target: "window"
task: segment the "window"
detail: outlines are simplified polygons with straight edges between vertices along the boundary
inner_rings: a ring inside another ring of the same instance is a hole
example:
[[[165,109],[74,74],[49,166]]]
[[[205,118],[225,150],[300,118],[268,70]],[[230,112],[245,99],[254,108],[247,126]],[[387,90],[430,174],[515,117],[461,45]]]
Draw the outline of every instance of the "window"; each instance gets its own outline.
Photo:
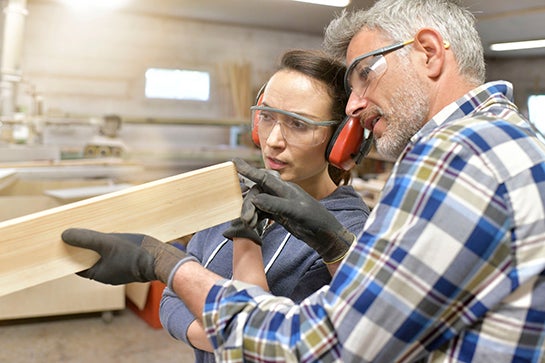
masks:
[[[208,101],[210,96],[210,76],[208,72],[192,70],[151,68],[146,71],[145,76],[146,80],[145,87],[145,97],[150,98],[202,101]]]
[[[542,94],[538,95],[530,95],[528,99],[528,112],[530,121],[535,127],[538,130],[540,138],[545,142],[545,95]]]

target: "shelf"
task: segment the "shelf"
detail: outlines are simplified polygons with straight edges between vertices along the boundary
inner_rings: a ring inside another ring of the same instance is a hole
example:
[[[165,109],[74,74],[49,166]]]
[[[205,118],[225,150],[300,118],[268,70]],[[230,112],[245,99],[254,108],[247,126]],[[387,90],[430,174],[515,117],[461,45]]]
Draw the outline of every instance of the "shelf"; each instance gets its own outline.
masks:
[[[7,168],[9,169],[0,169],[0,190],[1,190],[13,184],[17,178],[16,169],[11,169]]]
[[[261,154],[258,148],[240,147],[220,147],[182,147],[174,149],[155,151],[157,150],[141,150],[129,153],[130,159],[139,160],[139,161],[149,159],[159,162],[164,161],[173,161],[196,160],[204,161],[225,160],[230,160],[235,157],[252,160],[261,160]]]
[[[105,178],[126,177],[129,175],[135,175],[143,171],[142,165],[135,163],[113,158],[98,158],[96,159],[80,159],[53,161],[37,161],[0,163],[0,168],[8,168],[16,170],[19,179],[58,179],[81,178]]]
[[[123,122],[126,123],[149,124],[164,124],[187,125],[194,125],[217,126],[241,126],[250,124],[248,119],[227,118],[225,119],[214,119],[182,118],[155,118],[151,117],[147,118],[143,118],[123,117]]]
[[[249,124],[249,118],[231,118],[175,118],[141,117],[133,117],[120,115],[123,123],[150,124],[164,124],[187,125],[199,125],[222,126],[241,126]],[[48,116],[49,115],[39,116],[29,116],[22,119],[18,119],[6,117],[0,117],[0,122],[7,124],[31,124],[35,122],[41,125],[52,125],[75,124],[87,125],[94,124],[98,124],[100,116],[73,115],[67,114],[66,115]]]
[[[132,184],[120,183],[122,184],[112,184],[104,185],[88,186],[72,188],[54,189],[48,190],[44,190],[44,194],[55,198],[64,203],[68,203],[109,193],[121,190],[132,186]]]

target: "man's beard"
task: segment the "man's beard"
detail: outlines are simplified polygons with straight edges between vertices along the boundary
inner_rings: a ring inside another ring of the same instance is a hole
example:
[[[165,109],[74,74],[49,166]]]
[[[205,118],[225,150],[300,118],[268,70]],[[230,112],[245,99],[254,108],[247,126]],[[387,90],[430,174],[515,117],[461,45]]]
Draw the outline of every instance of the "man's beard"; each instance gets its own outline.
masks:
[[[391,105],[388,110],[381,109],[383,119],[386,123],[386,128],[380,138],[375,139],[375,145],[378,153],[387,158],[393,160],[397,159],[403,151],[411,139],[420,129],[426,120],[427,115],[429,111],[429,100],[426,91],[426,85],[419,79],[414,70],[407,66],[405,70],[406,77],[403,82],[391,95],[389,104]]]

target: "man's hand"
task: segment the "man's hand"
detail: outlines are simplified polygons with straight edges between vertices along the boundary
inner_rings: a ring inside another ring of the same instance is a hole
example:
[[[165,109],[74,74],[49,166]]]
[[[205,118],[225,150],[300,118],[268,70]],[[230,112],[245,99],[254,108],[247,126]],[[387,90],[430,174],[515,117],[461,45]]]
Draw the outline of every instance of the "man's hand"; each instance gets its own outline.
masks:
[[[78,273],[78,275],[104,283],[116,285],[134,282],[143,282],[158,280],[168,284],[170,275],[187,259],[184,252],[170,244],[161,242],[149,236],[141,234],[103,233],[86,229],[79,229],[74,228],[65,230],[61,235],[64,242],[73,246],[89,249],[96,251],[101,257],[91,268]]]
[[[256,213],[251,209],[254,207],[285,227],[289,232],[306,243],[320,254],[326,263],[333,263],[343,258],[355,238],[323,205],[295,184],[287,182],[263,170],[255,168],[240,159],[234,159],[235,166],[240,174],[256,183],[252,189],[257,188],[260,192],[254,192],[250,197],[246,196],[242,209],[241,220],[249,226],[255,226],[256,220]]]

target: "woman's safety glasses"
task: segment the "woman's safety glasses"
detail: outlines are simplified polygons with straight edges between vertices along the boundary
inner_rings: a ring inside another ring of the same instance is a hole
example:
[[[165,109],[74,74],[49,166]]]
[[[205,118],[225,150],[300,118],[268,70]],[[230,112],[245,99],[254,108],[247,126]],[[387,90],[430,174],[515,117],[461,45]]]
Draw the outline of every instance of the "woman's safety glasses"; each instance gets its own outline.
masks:
[[[387,63],[384,55],[399,49],[414,42],[414,38],[406,41],[393,44],[362,55],[358,57],[351,63],[346,72],[344,81],[346,90],[349,96],[352,93],[358,97],[363,97],[371,82],[380,78],[385,72],[387,68]]]
[[[338,124],[340,121],[315,121],[292,112],[266,106],[251,106],[252,117],[260,138],[268,138],[274,127],[279,124],[282,136],[287,143],[292,145],[311,146],[319,145],[325,141],[328,135],[326,127]]]

